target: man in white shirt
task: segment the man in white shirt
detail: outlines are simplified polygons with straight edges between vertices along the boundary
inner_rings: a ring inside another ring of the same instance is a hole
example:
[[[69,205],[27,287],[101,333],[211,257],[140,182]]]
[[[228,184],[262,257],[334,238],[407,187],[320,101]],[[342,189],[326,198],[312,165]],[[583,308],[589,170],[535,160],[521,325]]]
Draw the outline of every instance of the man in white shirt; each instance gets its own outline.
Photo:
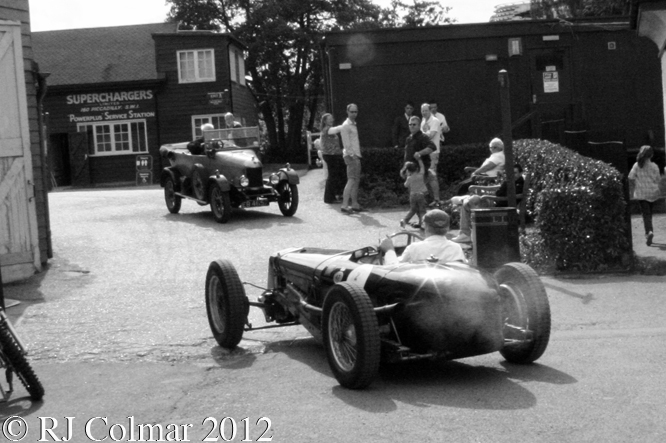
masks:
[[[462,246],[447,239],[445,235],[448,231],[449,227],[449,217],[447,213],[438,209],[428,211],[423,219],[425,226],[425,239],[420,242],[413,243],[407,246],[400,257],[396,256],[392,240],[387,237],[380,244],[379,249],[385,254],[384,259],[384,264],[388,265],[398,263],[417,263],[424,262],[436,259],[440,263],[445,263],[455,261],[466,262]]]
[[[340,133],[343,146],[343,158],[347,166],[347,181],[343,193],[343,199],[341,207],[341,212],[348,214],[355,212],[362,212],[366,210],[361,208],[358,202],[358,193],[361,175],[361,151],[356,120],[358,113],[358,106],[352,103],[347,106],[347,113],[348,117],[342,125],[330,128],[328,131],[329,135]]]
[[[429,102],[431,114],[440,121],[440,147],[444,144],[445,138],[444,133],[447,133],[451,130],[447,123],[445,116],[441,113],[438,112],[438,105],[436,100],[432,100]]]
[[[431,202],[430,207],[440,205],[440,193],[439,184],[437,176],[437,167],[440,150],[440,141],[441,131],[440,133],[441,124],[439,120],[431,114],[429,103],[425,103],[421,105],[422,120],[421,123],[421,131],[429,137],[437,149],[436,151],[430,154],[431,164],[428,176],[427,184],[433,201]]]

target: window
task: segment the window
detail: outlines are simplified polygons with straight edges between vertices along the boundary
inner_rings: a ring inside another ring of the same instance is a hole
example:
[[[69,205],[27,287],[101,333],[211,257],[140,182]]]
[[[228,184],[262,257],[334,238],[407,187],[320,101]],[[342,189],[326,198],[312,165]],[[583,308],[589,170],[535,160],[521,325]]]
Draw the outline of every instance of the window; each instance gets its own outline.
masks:
[[[229,52],[230,66],[230,72],[231,80],[238,83],[244,85],[246,84],[245,77],[245,67],[243,55],[242,51],[230,46]]]
[[[224,114],[214,114],[210,115],[202,115],[192,116],[192,128],[193,140],[202,136],[201,125],[208,123],[212,123],[215,129],[220,129],[225,127]]]
[[[211,49],[203,50],[178,51],[178,65],[179,83],[205,82],[210,81],[215,81],[214,51]]]
[[[91,145],[93,148],[89,155],[116,155],[142,153],[147,152],[147,146],[146,125],[145,120],[135,120],[133,121],[121,121],[108,123],[88,124],[79,124],[77,128],[78,132],[87,132],[93,141]]]

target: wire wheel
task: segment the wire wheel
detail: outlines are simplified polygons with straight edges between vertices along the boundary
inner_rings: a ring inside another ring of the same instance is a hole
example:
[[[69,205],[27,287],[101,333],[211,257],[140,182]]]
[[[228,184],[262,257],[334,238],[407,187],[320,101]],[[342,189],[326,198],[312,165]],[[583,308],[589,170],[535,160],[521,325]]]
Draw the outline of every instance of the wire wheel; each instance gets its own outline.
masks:
[[[291,184],[285,180],[278,184],[277,191],[279,195],[278,198],[278,205],[281,212],[284,216],[293,216],[296,212],[298,207],[299,201],[298,187],[294,184]]]
[[[213,185],[210,194],[210,201],[211,209],[215,218],[218,223],[226,223],[230,219],[231,213],[231,206],[229,192],[222,191],[218,185]]]
[[[171,177],[167,177],[164,188],[164,194],[166,205],[170,213],[177,214],[181,208],[182,198],[176,195],[174,179]]]

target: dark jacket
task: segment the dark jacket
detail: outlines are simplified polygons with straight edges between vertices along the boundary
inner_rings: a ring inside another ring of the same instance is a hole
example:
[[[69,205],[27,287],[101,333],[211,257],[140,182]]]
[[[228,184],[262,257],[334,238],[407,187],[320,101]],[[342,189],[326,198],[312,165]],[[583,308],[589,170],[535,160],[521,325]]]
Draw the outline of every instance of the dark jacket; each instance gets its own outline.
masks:
[[[407,138],[410,134],[408,123],[408,119],[403,114],[395,119],[392,128],[392,136],[393,146],[404,146]]]
[[[521,176],[515,179],[515,191],[516,195],[522,194],[524,186],[524,178],[521,174]],[[498,197],[507,197],[507,183],[505,180],[495,194]],[[498,201],[496,204],[497,207],[504,207],[508,206],[508,202],[504,201]],[[517,199],[517,203],[519,203],[521,199]]]
[[[187,147],[191,154],[196,155],[202,155],[204,152],[204,141],[203,137],[196,139],[188,144]]]
[[[436,151],[436,147],[429,137],[419,130],[419,131],[406,138],[404,162],[408,161],[418,163],[417,159],[413,158],[416,152],[422,152],[421,158],[426,171],[430,169],[431,161],[429,153]],[[430,149],[427,154],[422,153],[426,149]]]

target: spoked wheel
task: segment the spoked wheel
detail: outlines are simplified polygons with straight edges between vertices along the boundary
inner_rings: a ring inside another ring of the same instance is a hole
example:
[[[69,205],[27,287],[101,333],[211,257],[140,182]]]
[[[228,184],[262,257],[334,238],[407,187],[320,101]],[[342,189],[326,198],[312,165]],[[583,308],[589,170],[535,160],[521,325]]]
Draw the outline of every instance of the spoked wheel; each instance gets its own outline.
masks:
[[[277,190],[279,195],[278,198],[278,205],[281,212],[284,216],[293,216],[296,212],[298,207],[299,201],[298,187],[294,184],[290,184],[285,180],[278,184]]]
[[[195,169],[192,173],[192,186],[194,195],[197,199],[202,201],[205,200],[206,194],[206,186],[203,174],[203,169],[200,167]]]
[[[500,350],[501,355],[508,361],[516,363],[530,363],[535,361],[544,353],[549,341],[551,325],[551,317],[549,303],[545,289],[539,277],[531,267],[521,263],[508,263],[495,272],[495,277],[500,288],[500,293],[504,323],[503,333],[506,345]]]
[[[345,282],[336,285],[331,288],[325,298],[323,309],[322,328],[323,338],[329,364],[335,377],[342,386],[351,389],[361,389],[367,387],[375,377],[379,368],[380,356],[380,341],[377,318],[371,301],[364,289],[356,285]]]
[[[215,218],[218,223],[226,223],[230,219],[231,213],[231,206],[229,192],[222,191],[218,185],[213,185],[210,192],[210,201],[211,209]]]
[[[11,382],[11,374],[10,367],[16,374],[30,395],[31,399],[36,400],[41,400],[44,394],[44,389],[42,385],[10,331],[4,326],[0,326],[0,345],[2,357],[6,361],[4,362],[7,367],[7,373],[8,382]]]
[[[244,326],[249,310],[249,303],[239,277],[233,265],[228,260],[218,260],[210,263],[206,278],[206,305],[209,324],[215,339],[221,347],[232,349],[239,343],[242,337]]]
[[[166,205],[170,213],[177,214],[181,208],[182,198],[176,195],[174,179],[171,176],[166,179],[164,190],[164,194]]]

